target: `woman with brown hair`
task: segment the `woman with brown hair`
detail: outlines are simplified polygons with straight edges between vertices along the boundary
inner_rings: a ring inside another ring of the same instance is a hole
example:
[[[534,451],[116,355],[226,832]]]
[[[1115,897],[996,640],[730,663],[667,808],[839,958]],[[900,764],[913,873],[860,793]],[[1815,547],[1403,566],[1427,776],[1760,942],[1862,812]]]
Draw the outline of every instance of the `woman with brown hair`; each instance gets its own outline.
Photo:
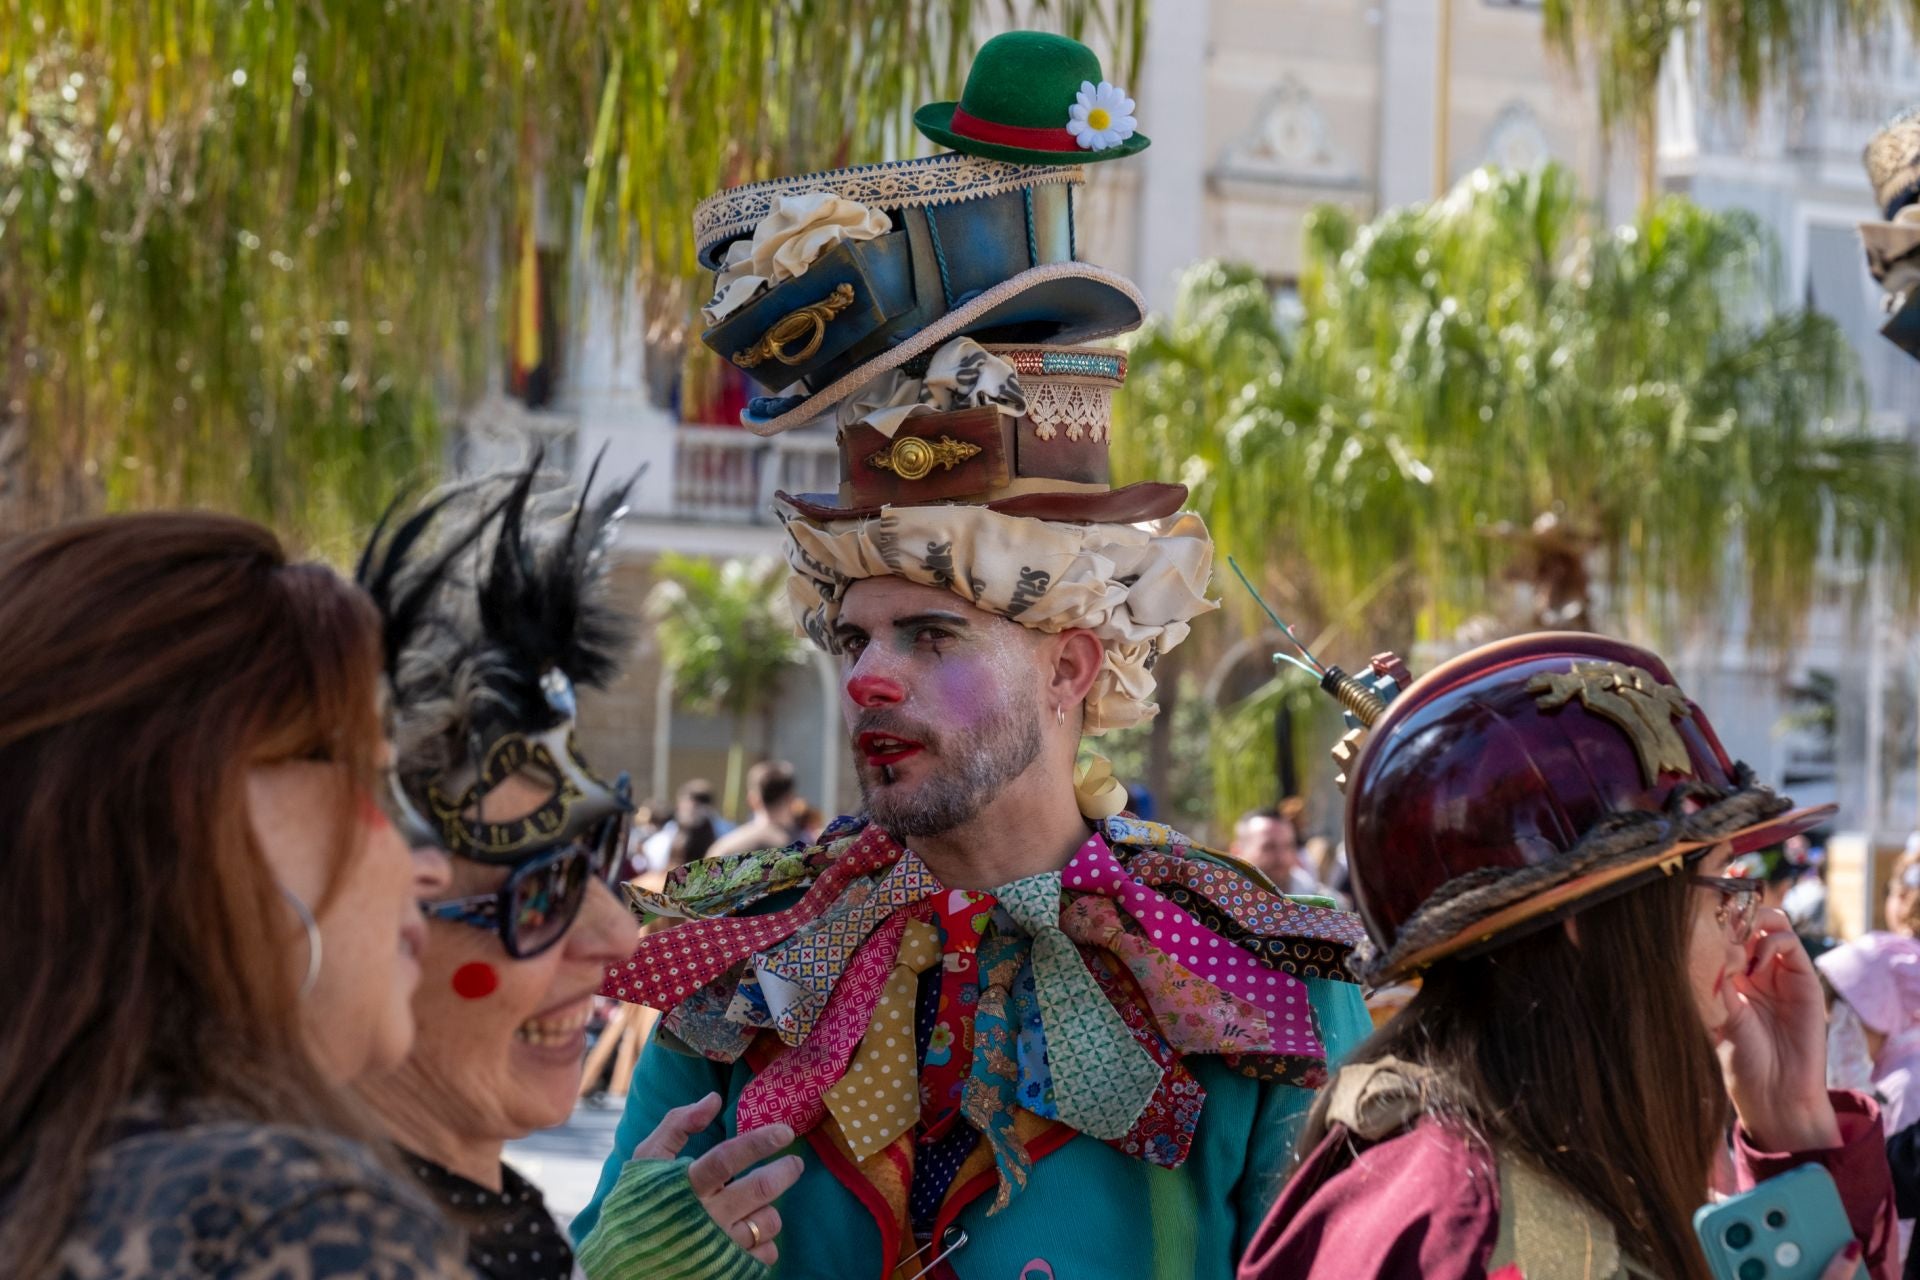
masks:
[[[1781,911],[1760,909],[1759,881],[1728,877],[1728,862],[1816,824],[1831,810],[1796,810],[1728,758],[1701,709],[1683,696],[1654,654],[1593,635],[1543,634],[1502,642],[1459,657],[1398,692],[1390,704],[1346,690],[1371,732],[1348,764],[1346,831],[1356,900],[1369,940],[1353,957],[1358,977],[1376,987],[1420,973],[1422,988],[1403,1011],[1358,1049],[1317,1101],[1301,1139],[1302,1162],[1242,1260],[1242,1280],[1378,1277],[1473,1280],[1569,1275],[1707,1280],[1709,1267],[1690,1225],[1726,1154],[1742,1187],[1806,1162],[1825,1166],[1839,1187],[1856,1240],[1828,1263],[1828,1277],[1891,1276],[1899,1263],[1879,1110],[1869,1098],[1825,1089],[1824,1001],[1814,968]]]
[[[0,1011],[0,1273],[9,1276],[438,1276],[462,1272],[459,1238],[419,1194],[358,1141],[371,1132],[338,1086],[399,1063],[409,1049],[424,927],[418,901],[445,888],[445,858],[404,840],[395,824],[409,819],[386,784],[380,619],[367,597],[321,565],[291,564],[270,532],[238,519],[185,513],[126,516],[74,524],[0,545]]]

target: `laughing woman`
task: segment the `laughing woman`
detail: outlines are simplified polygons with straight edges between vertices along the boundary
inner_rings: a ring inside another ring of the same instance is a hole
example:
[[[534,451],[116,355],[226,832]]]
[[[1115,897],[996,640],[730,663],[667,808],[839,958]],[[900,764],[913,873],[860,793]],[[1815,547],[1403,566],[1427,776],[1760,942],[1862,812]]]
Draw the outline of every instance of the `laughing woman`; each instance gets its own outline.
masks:
[[[534,1187],[501,1160],[505,1142],[566,1121],[580,1089],[588,1014],[608,967],[631,954],[638,926],[610,889],[620,874],[631,804],[625,779],[607,783],[582,759],[574,735],[574,682],[597,687],[613,675],[625,626],[601,601],[605,544],[625,491],[617,488],[588,509],[585,491],[535,494],[536,468],[525,472],[458,489],[427,505],[367,550],[360,577],[386,616],[402,778],[453,859],[452,889],[428,905],[429,935],[414,1007],[420,1030],[412,1053],[400,1071],[361,1088],[423,1184],[469,1236],[469,1263],[477,1274],[499,1280],[562,1280],[580,1273],[572,1249]],[[715,1120],[717,1099],[670,1114],[637,1155],[682,1192],[649,1197],[655,1227],[697,1255],[706,1275],[748,1274],[775,1260],[778,1217],[770,1202],[798,1175],[792,1158],[747,1171],[791,1141],[791,1134],[755,1133],[718,1146],[688,1172],[671,1161],[689,1137]],[[675,1253],[654,1251],[652,1275]]]

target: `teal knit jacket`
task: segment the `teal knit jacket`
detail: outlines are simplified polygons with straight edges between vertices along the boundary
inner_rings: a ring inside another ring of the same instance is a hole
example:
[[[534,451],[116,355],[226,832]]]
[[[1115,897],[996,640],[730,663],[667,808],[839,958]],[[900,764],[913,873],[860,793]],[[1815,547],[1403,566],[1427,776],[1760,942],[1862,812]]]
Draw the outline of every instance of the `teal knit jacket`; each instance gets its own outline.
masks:
[[[1183,1059],[1208,1094],[1189,1159],[1171,1170],[1129,1157],[1098,1140],[1078,1135],[1035,1161],[1028,1184],[1003,1211],[989,1216],[992,1187],[962,1205],[953,1219],[969,1240],[946,1260],[957,1280],[1023,1280],[1027,1277],[1139,1277],[1143,1280],[1227,1280],[1285,1180],[1295,1139],[1313,1093],[1238,1075],[1213,1057]],[[736,1101],[754,1072],[746,1063],[720,1064],[675,1050],[657,1039],[646,1047],[637,1066],[615,1142],[593,1199],[571,1224],[591,1280],[704,1275],[731,1277],[765,1273],[740,1250],[727,1253],[685,1218],[690,1190],[670,1213],[661,1187],[686,1176],[671,1166],[639,1167],[610,1201],[631,1153],[670,1110],[717,1090],[726,1100],[719,1121],[691,1140],[683,1155],[693,1159],[736,1131]],[[807,1160],[803,1177],[778,1203],[784,1225],[775,1275],[785,1280],[885,1280],[889,1269],[879,1217],[868,1209],[861,1187],[842,1180],[804,1140],[794,1147]],[[1370,1019],[1355,985],[1305,978],[1332,1066],[1371,1032]],[[687,1270],[681,1252],[714,1249],[701,1270]],[[633,1213],[635,1182],[644,1183],[646,1212]],[[590,1239],[605,1212],[608,1231]]]

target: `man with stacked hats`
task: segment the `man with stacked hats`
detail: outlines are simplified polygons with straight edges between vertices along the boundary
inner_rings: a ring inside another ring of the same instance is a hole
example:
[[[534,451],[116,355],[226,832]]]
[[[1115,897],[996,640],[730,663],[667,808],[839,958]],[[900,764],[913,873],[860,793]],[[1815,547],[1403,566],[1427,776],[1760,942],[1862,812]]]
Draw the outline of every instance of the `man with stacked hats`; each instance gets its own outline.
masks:
[[[1154,664],[1205,610],[1212,546],[1178,484],[1111,485],[1107,465],[1112,391],[1125,379],[1125,356],[1085,343],[1139,323],[1139,296],[1123,278],[1075,260],[1072,195],[1083,165],[1143,149],[1130,98],[1104,81],[1091,51],[1060,37],[1014,32],[982,47],[960,102],[922,108],[915,121],[952,154],[773,182],[716,196],[696,219],[702,250],[720,271],[706,341],[777,392],[748,409],[748,428],[770,434],[832,413],[839,432],[842,483],[837,494],[780,495],[797,622],[837,659],[866,812],[834,823],[818,843],[713,860],[676,871],[664,893],[632,895],[645,911],[682,922],[645,940],[604,989],[666,1014],[640,1062],[601,1187],[573,1230],[632,1274],[662,1274],[634,1182],[658,1181],[630,1151],[669,1109],[719,1093],[722,1118],[687,1144],[688,1156],[739,1130],[789,1125],[806,1168],[773,1217],[747,1222],[746,1247],[783,1222],[779,1274],[876,1277],[1227,1276],[1279,1185],[1312,1090],[1370,1024],[1343,960],[1362,933],[1352,916],[1286,897],[1241,864],[1121,812],[1126,794],[1100,759],[1076,766],[1081,736],[1136,724],[1153,714]]]

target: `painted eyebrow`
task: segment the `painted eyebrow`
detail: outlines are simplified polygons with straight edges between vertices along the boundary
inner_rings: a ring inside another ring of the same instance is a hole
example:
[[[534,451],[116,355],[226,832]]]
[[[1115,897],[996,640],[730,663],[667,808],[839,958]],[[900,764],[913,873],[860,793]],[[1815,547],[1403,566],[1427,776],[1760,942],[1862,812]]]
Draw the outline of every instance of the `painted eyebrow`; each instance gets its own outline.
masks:
[[[897,630],[907,630],[929,625],[936,625],[961,630],[967,629],[970,623],[960,615],[937,611],[912,615],[894,620],[892,626]]]

